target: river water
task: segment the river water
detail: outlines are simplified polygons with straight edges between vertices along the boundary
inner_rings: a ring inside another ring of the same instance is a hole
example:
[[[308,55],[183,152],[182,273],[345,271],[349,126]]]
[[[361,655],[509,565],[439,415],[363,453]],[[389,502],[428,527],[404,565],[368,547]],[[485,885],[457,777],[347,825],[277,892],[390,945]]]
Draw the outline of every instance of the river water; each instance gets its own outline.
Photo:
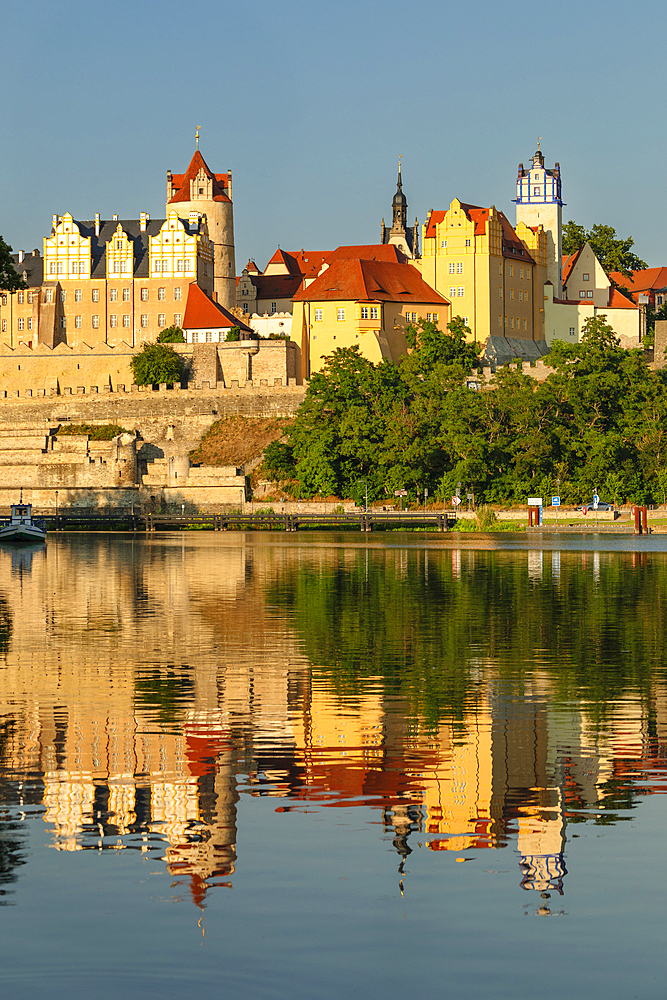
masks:
[[[41,550],[0,550],[0,996],[182,999],[207,993],[246,998],[375,998],[407,991],[451,998],[663,997],[666,968],[667,684],[667,537],[562,537],[486,536],[230,533],[183,532],[177,535],[53,535]]]

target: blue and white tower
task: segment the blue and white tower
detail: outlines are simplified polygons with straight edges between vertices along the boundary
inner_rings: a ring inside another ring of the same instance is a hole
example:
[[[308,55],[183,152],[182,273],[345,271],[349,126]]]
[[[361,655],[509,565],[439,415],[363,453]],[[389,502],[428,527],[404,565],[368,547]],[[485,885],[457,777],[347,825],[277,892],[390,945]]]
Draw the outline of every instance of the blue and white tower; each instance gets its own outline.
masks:
[[[516,223],[522,222],[532,228],[542,225],[547,235],[547,279],[554,285],[554,297],[560,298],[562,294],[562,215],[561,180],[559,163],[557,161],[553,169],[544,168],[544,155],[540,150],[538,140],[538,148],[529,167],[525,170],[523,163],[519,164],[517,182],[516,201]]]

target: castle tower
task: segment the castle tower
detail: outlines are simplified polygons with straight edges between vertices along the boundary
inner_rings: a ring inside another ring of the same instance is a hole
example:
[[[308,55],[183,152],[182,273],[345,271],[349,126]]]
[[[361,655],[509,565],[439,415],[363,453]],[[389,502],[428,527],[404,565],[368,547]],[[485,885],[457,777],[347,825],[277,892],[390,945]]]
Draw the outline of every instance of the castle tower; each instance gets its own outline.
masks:
[[[167,195],[166,214],[176,209],[180,218],[188,220],[191,212],[206,214],[209,236],[214,246],[213,287],[219,303],[226,309],[232,309],[236,304],[235,258],[231,170],[223,174],[213,174],[197,147],[185,174],[173,174],[167,171]]]
[[[561,180],[559,163],[557,161],[553,169],[545,168],[543,154],[540,150],[538,141],[538,148],[529,167],[525,170],[523,164],[519,163],[516,194],[516,219],[517,225],[521,222],[532,229],[542,224],[547,235],[547,279],[554,285],[554,297],[560,298],[562,294],[562,217]]]
[[[419,222],[415,220],[415,227],[407,227],[407,199],[402,189],[401,166],[399,157],[399,165],[397,185],[397,189],[392,202],[392,227],[385,227],[384,218],[381,224],[381,244],[395,244],[409,258],[419,258],[418,243]]]

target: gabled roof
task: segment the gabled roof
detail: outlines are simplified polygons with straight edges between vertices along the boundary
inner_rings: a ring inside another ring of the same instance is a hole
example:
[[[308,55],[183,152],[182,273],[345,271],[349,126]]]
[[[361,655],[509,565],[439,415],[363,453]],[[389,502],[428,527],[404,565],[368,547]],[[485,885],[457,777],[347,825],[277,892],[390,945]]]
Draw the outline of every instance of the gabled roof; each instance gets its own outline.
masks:
[[[656,267],[634,272],[629,278],[619,272],[611,272],[609,276],[613,281],[619,285],[624,286],[632,293],[638,293],[667,288],[667,267]]]
[[[436,227],[443,222],[446,214],[446,210],[436,210],[431,212],[428,221],[428,223],[425,235],[426,238],[434,238],[436,235]]]
[[[565,284],[583,248],[579,248],[575,253],[563,257],[562,268],[562,283]]]
[[[182,329],[227,329],[234,326],[251,333],[252,329],[219,304],[215,302],[195,283],[191,283],[188,287],[188,293],[184,318],[182,325]]]
[[[340,246],[335,250],[329,253],[327,258],[328,262],[341,259],[356,259],[382,261],[389,263],[405,263],[409,260],[396,244],[388,244],[349,246]]]
[[[615,287],[611,286],[608,306],[614,308],[627,308],[636,309],[639,307],[624,295]]]
[[[229,186],[228,174],[214,174],[210,170],[199,150],[196,150],[188,167],[184,174],[172,174],[171,180],[172,186],[176,188],[176,192],[169,200],[168,204],[191,201],[191,192],[190,183],[201,170],[213,181],[213,201],[227,202],[231,201],[226,192]]]
[[[502,245],[503,255],[512,258],[520,257],[530,263],[534,263],[532,256],[517,235],[514,229],[502,211],[496,210],[496,215],[500,222],[502,230]],[[460,206],[467,218],[474,223],[474,236],[484,235],[491,209],[460,202]],[[436,237],[436,226],[444,221],[447,210],[440,210],[431,212],[425,238]]]
[[[250,274],[250,279],[257,291],[257,300],[292,298],[301,286],[303,280],[301,275],[282,274],[258,275]]]
[[[425,282],[417,270],[409,264],[357,259],[334,260],[328,268],[305,289],[298,292],[293,301],[386,301],[445,305],[449,302]]]

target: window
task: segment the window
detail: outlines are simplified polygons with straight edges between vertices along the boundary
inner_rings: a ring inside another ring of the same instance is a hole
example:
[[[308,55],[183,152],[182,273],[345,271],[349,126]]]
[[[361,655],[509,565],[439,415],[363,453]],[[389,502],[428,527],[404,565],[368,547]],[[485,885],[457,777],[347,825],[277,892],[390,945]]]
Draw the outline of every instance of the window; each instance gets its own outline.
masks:
[[[527,331],[527,321],[525,318],[523,321],[523,328],[524,332]]]
[[[117,274],[119,273],[119,263],[118,261],[114,261],[113,263],[112,261],[112,268],[111,266],[112,273]]]
[[[510,300],[512,301],[514,298],[514,289],[510,289]]]
[[[159,273],[161,270],[161,262],[159,259],[155,259],[154,262],[154,272]]]
[[[531,278],[531,273],[529,269],[527,267],[525,276],[527,280],[530,280]]]
[[[184,260],[182,259],[177,259],[176,264],[176,268],[177,272],[182,273],[183,273],[184,269]]]
[[[82,300],[82,290],[80,289],[76,289],[75,292],[75,302],[81,302]]]
[[[510,277],[513,277],[514,275],[513,265],[511,264],[510,263],[509,270]]]
[[[47,289],[45,293],[45,300],[48,304],[53,302],[53,290],[51,289]]]
[[[186,260],[185,263],[185,273],[192,273],[193,268],[191,260]]]
[[[456,286],[450,286],[449,293],[449,297],[451,298],[456,297]]]
[[[456,266],[454,262],[450,262],[449,265],[449,273],[452,274],[456,273]]]
[[[117,315],[113,314],[109,316],[109,324],[111,328],[113,328],[117,327]]]
[[[80,315],[76,315],[78,316],[75,316],[75,328],[77,329],[81,329],[82,325],[82,318]]]
[[[249,304],[247,303],[243,303],[243,314],[248,316],[249,312]]]
[[[439,321],[439,315],[438,313],[434,313],[433,316],[433,322],[436,323]]]
[[[503,276],[502,275],[502,264],[503,263],[499,264],[499,275]]]
[[[141,317],[141,324],[142,328],[147,328],[148,326],[148,314],[142,314]]]
[[[19,318],[18,321],[18,330],[21,331],[24,329],[24,322],[23,318]]]
[[[589,273],[583,273],[582,278],[583,281],[589,281],[590,279]]]
[[[114,289],[110,289],[109,296],[110,301],[112,302],[116,302],[117,300],[117,289],[113,288]]]
[[[164,287],[160,287],[159,289],[158,287],[158,300],[161,301],[165,301],[166,297],[166,291]]]
[[[148,288],[141,288],[141,301],[148,301],[149,296],[149,292]]]
[[[63,330],[67,329],[66,328],[66,317],[62,316],[61,318],[60,316],[60,328]]]
[[[502,329],[502,318],[499,314],[498,319],[498,324]]]
[[[51,262],[49,265],[49,273],[51,274],[55,274],[56,270],[55,262]]]
[[[442,240],[440,245],[443,249],[447,247],[447,240]]]
[[[457,262],[456,269],[456,273],[458,274],[462,274],[463,272],[463,262]]]
[[[470,317],[466,316],[462,319],[464,320],[464,323],[467,327],[469,324],[469,318]]]
[[[195,331],[192,335],[192,343],[198,343],[199,339],[199,334]]]
[[[63,274],[64,269],[63,264],[63,262],[57,262],[57,274]]]
[[[361,306],[361,319],[369,319],[369,307],[365,306]]]
[[[205,335],[205,339],[207,343],[211,343],[212,341],[212,333],[211,331],[207,331]]]
[[[458,288],[458,295],[459,297],[463,297],[464,295],[464,287],[460,286]]]
[[[18,295],[18,301],[19,305],[24,303],[24,292],[19,290]]]
[[[169,270],[169,260],[164,258],[162,260],[162,272],[166,274]]]
[[[535,186],[533,190],[534,196],[539,196],[540,190],[540,188]]]
[[[99,290],[98,288],[94,288],[93,290],[92,288],[92,301],[95,302],[99,302]]]
[[[589,290],[586,292],[586,296],[588,299],[592,299],[593,297],[593,291],[591,290]]]
[[[344,321],[345,319],[345,309],[343,308],[337,308],[337,320],[340,321]]]
[[[574,336],[575,334],[575,329],[574,327],[570,327],[569,330],[569,334],[570,336]]]
[[[427,312],[426,317],[427,322],[432,322],[432,314]]]
[[[61,290],[60,295],[60,302],[64,304],[66,301],[66,292],[65,290]]]
[[[123,327],[128,328],[130,327],[131,323],[131,316],[128,314],[124,314],[123,317]]]
[[[176,313],[175,315],[174,313],[174,325],[180,327],[181,325],[181,321],[182,317],[180,313]]]
[[[662,305],[663,301],[663,296],[659,295],[657,297],[657,303],[658,305]]]
[[[465,245],[466,247],[470,247],[471,245],[471,241],[470,239],[466,239],[465,241]]]
[[[499,296],[502,300],[503,296],[503,291],[502,287],[499,287],[498,292],[499,290]]]
[[[2,331],[3,333],[7,332],[7,321],[8,320],[4,319],[2,321]]]
[[[123,301],[128,302],[130,301],[131,293],[131,292],[130,288],[125,287],[127,288],[123,288]]]
[[[514,317],[511,317],[510,320],[510,326],[513,331],[514,328]]]
[[[586,291],[584,290],[580,290],[579,295],[580,298],[583,299],[586,297]]]
[[[370,318],[373,319],[377,320],[379,317],[379,307],[375,306],[371,306],[371,314]]]
[[[173,290],[173,296],[175,301],[180,301],[181,299],[181,288],[176,286]]]
[[[520,270],[520,278],[523,278],[523,267],[520,267],[519,272]]]
[[[32,317],[29,317],[27,321],[27,326],[28,330],[32,330],[33,326],[33,321]]]
[[[314,319],[318,322],[323,320],[323,310],[320,308],[316,308],[314,312]],[[362,319],[363,317],[363,308],[362,310]]]
[[[2,305],[5,306],[7,305],[7,297],[6,295],[2,295]]]
[[[277,306],[276,302],[272,302],[271,305],[271,313],[274,314],[277,310]]]
[[[158,327],[164,327],[165,325],[165,314],[159,314],[158,317]]]

